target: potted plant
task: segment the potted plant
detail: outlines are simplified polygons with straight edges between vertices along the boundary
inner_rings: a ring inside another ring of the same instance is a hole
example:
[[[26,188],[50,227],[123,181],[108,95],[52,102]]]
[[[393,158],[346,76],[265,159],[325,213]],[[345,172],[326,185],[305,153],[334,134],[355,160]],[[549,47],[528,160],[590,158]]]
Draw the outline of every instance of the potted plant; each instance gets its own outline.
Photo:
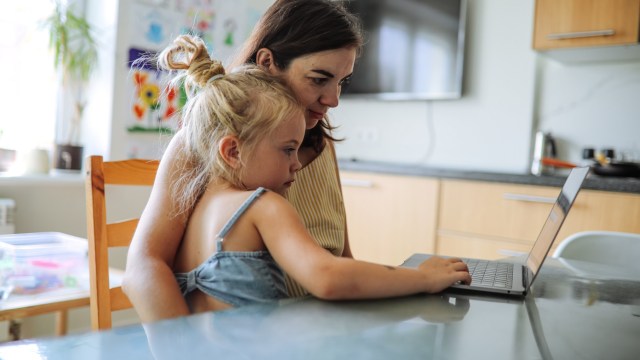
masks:
[[[75,170],[80,170],[82,166],[82,155],[83,147],[80,143],[80,134],[83,114],[86,104],[86,99],[83,91],[98,63],[97,46],[92,27],[84,17],[80,15],[66,2],[62,0],[56,0],[53,12],[44,22],[45,27],[49,32],[49,46],[53,52],[55,68],[60,72],[61,86],[63,93],[63,104],[72,104],[73,109],[69,115],[64,105],[61,112],[62,116],[61,126],[63,137],[56,139],[56,148],[54,152],[54,167],[58,169]]]

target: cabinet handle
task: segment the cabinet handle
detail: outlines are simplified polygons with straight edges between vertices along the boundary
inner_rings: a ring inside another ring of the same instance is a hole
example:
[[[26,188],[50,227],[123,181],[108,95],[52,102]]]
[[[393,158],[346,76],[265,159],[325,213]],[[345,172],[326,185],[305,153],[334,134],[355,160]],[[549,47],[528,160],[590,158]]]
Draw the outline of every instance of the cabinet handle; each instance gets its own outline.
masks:
[[[340,180],[343,186],[355,187],[366,188],[373,188],[374,186],[374,182],[370,180],[366,180],[352,179],[344,178]]]
[[[579,32],[557,33],[552,34],[548,34],[547,37],[550,40],[562,40],[569,39],[582,38],[602,36],[611,36],[615,34],[615,30],[611,29],[604,30],[587,31]]]
[[[504,193],[503,196],[504,199],[509,200],[529,202],[540,203],[545,203],[552,204],[556,202],[556,198],[539,196],[531,195],[520,194],[508,193]]]

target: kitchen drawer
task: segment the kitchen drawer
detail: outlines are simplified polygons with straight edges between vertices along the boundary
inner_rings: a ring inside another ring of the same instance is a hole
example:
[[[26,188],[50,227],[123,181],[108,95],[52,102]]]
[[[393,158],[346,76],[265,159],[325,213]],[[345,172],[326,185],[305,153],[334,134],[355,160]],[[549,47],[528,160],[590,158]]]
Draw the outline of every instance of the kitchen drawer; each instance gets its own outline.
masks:
[[[493,259],[528,251],[537,238],[560,188],[471,181],[445,180],[441,182],[440,207],[436,246],[437,254]],[[554,249],[569,236],[577,232],[592,230],[601,230],[640,233],[640,195],[636,194],[618,193],[583,189],[579,194],[553,245]]]
[[[471,181],[446,180],[441,183],[440,214],[438,227],[439,231],[449,231],[503,239],[507,241],[532,244],[535,240],[551,209],[552,204],[559,194],[560,188]]]
[[[474,237],[470,235],[465,235],[452,233],[440,232],[438,236],[437,245],[437,254],[447,256],[466,257],[471,258],[488,259],[492,260],[512,256],[522,255],[528,253],[532,246],[532,243],[519,243],[496,239],[491,239]]]
[[[582,190],[579,195],[566,220],[558,236],[556,245],[571,234],[582,231],[596,230],[615,231],[621,232],[640,233],[640,195],[636,194],[619,193],[591,190]]]

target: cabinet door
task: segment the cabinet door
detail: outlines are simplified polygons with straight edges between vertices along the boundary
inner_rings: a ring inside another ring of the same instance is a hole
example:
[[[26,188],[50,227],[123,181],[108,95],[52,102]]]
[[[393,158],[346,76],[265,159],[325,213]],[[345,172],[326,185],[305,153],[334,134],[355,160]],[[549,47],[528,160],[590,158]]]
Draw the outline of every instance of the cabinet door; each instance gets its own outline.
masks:
[[[560,190],[559,188],[539,186],[520,185],[474,181],[443,180],[441,184],[441,194],[440,215],[438,229],[487,236],[517,242],[530,243],[535,240]]]
[[[342,171],[341,176],[347,219],[347,225],[351,250],[356,259],[392,265],[399,265],[414,252],[433,253],[435,240],[435,228],[438,199],[439,180],[417,177]]]
[[[439,232],[437,239],[437,253],[441,255],[492,260],[513,256],[517,256],[528,253],[530,251],[532,244],[517,242],[494,238],[489,238],[472,234],[468,234],[452,232]]]
[[[440,212],[438,226],[436,252],[443,255],[496,259],[528,252],[538,235],[560,190],[559,188],[474,181],[442,180],[441,185]]]
[[[552,203],[560,192],[559,188],[549,187],[468,181],[446,180],[441,182],[440,213],[437,232],[436,253],[444,255],[494,259],[528,252],[535,241],[551,209]],[[589,190],[582,189],[579,194],[554,243],[551,252],[570,235],[580,231],[599,230],[640,233],[640,195]]]
[[[533,48],[539,50],[546,50],[560,48],[569,48],[614,45],[637,44],[639,39],[640,0],[536,0]]]
[[[640,195],[590,190],[582,190],[563,225],[556,241],[556,245],[571,234],[582,231],[598,230],[640,233]]]

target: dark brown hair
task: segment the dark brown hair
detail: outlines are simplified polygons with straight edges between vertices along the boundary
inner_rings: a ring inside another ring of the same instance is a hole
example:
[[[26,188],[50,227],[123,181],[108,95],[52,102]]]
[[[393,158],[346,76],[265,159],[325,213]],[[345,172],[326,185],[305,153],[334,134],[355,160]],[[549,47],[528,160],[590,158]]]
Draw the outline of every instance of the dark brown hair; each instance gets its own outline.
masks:
[[[263,15],[233,63],[232,67],[247,63],[255,64],[258,49],[267,48],[273,53],[275,65],[282,70],[286,70],[293,60],[302,56],[323,51],[352,47],[359,53],[364,41],[361,25],[358,18],[347,10],[339,1],[325,0],[277,0]],[[325,117],[316,127],[307,131],[303,145],[312,147],[318,151],[322,149],[324,138],[335,140],[329,133],[333,128]]]

